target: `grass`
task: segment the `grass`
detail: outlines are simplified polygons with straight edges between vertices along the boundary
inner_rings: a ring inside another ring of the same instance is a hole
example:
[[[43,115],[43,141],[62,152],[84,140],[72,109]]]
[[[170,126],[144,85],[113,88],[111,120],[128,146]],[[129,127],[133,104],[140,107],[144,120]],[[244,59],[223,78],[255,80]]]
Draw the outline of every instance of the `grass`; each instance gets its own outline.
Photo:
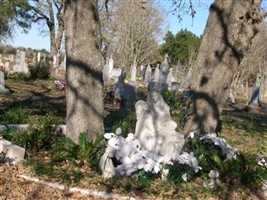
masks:
[[[178,175],[176,179],[169,181],[160,180],[160,176],[151,176],[142,172],[133,176],[108,179],[103,178],[98,168],[98,160],[103,153],[105,146],[101,137],[93,143],[87,142],[86,134],[81,134],[80,145],[75,144],[69,139],[51,134],[54,130],[51,124],[64,122],[65,115],[64,100],[60,99],[64,93],[56,90],[51,82],[48,84],[42,81],[34,81],[8,80],[7,83],[9,87],[15,91],[12,95],[0,97],[5,100],[5,104],[2,103],[0,109],[4,111],[0,115],[1,120],[10,118],[15,121],[17,116],[21,124],[23,120],[29,121],[33,124],[38,124],[42,129],[32,127],[28,130],[24,132],[17,132],[9,130],[1,134],[14,143],[26,147],[27,153],[26,161],[24,167],[39,176],[50,181],[57,181],[72,186],[82,187],[110,192],[113,191],[121,194],[138,196],[141,200],[149,197],[153,199],[245,199],[249,196],[253,199],[257,199],[257,189],[262,178],[266,177],[266,171],[255,163],[255,155],[260,154],[267,155],[267,127],[266,116],[262,115],[252,115],[248,113],[238,113],[228,112],[223,114],[221,118],[222,122],[222,129],[220,136],[226,139],[234,148],[239,149],[242,153],[239,160],[223,166],[220,175],[221,186],[214,189],[210,189],[203,187],[203,183],[208,179],[208,169],[201,171],[188,182],[183,182]],[[136,118],[133,110],[120,110],[111,108],[105,118],[105,124],[112,132],[118,127],[122,127],[125,134],[133,131]],[[181,167],[172,171],[176,175],[182,172]],[[220,168],[210,159],[210,166]],[[36,103],[36,97],[43,99]],[[141,89],[142,95],[139,96],[144,96],[144,91]],[[7,117],[8,110],[11,117]],[[34,94],[31,98],[28,94]],[[61,107],[57,111],[55,107]],[[45,116],[46,113],[50,113],[49,115]],[[20,113],[26,113],[26,116]],[[9,111],[12,106],[13,109]]]

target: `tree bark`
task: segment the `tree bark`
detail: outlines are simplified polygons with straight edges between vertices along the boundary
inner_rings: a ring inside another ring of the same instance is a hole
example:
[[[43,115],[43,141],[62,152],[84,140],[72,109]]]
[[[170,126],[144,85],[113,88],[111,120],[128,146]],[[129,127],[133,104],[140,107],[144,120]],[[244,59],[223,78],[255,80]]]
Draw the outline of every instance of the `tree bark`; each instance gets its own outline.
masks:
[[[259,13],[259,7],[262,0],[257,0],[253,1],[249,0],[215,0],[211,6],[209,16],[199,51],[194,66],[192,81],[192,97],[193,101],[192,108],[193,113],[188,120],[184,130],[185,134],[193,130],[202,129],[206,132],[211,132],[218,131],[218,123],[222,108],[222,105],[226,100],[228,96],[230,87],[235,71],[238,67],[253,38],[258,31],[257,27],[261,19]]]
[[[102,73],[103,59],[100,53],[100,46],[101,42],[100,31],[100,26],[97,3],[93,0],[80,0],[78,1],[66,0],[65,5],[65,18],[66,50],[66,57],[67,55],[66,66],[67,94],[67,136],[77,143],[80,132],[87,132],[89,140],[93,140],[100,134],[104,134],[103,121],[102,78]]]

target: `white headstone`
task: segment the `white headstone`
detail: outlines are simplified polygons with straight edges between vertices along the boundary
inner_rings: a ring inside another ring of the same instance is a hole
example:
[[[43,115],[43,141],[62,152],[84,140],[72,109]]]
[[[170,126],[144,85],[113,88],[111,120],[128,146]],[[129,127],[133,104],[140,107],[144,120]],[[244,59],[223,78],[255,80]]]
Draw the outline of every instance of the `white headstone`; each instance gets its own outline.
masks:
[[[173,79],[172,71],[170,70],[167,77],[166,83],[168,84],[169,88],[171,88],[171,86]]]
[[[23,51],[17,50],[16,57],[16,62],[13,68],[14,73],[15,72],[19,72],[24,73],[26,74],[30,72],[29,71],[26,61],[25,63],[25,52]]]
[[[136,72],[137,68],[135,63],[134,63],[131,70],[131,83],[134,84],[135,84],[136,80]]]
[[[114,66],[114,62],[112,57],[110,57],[108,61],[109,71],[110,75],[111,74]]]
[[[1,70],[0,73],[0,94],[5,94],[11,92],[9,90],[5,88],[4,78],[4,74]]]
[[[109,84],[109,67],[107,62],[104,66],[102,73],[103,78],[103,82],[104,86],[108,86]]]
[[[249,106],[254,107],[258,107],[259,105],[259,94],[260,90],[261,76],[260,74],[257,74],[257,76],[255,84],[254,84],[250,100]]]
[[[37,62],[40,62],[41,57],[41,53],[39,52],[37,52]]]
[[[154,75],[154,81],[158,82],[159,80],[160,72],[159,68],[159,64],[158,64],[155,70]]]
[[[148,65],[145,73],[144,85],[147,87],[148,87],[149,83],[151,80],[151,73],[152,71],[150,65]]]
[[[161,64],[160,69],[159,82],[162,83],[167,83],[167,77],[169,73],[169,67],[167,59],[169,57],[166,55],[164,60]]]
[[[119,68],[113,68],[111,72],[111,78],[117,81],[119,77],[121,74],[122,70]]]

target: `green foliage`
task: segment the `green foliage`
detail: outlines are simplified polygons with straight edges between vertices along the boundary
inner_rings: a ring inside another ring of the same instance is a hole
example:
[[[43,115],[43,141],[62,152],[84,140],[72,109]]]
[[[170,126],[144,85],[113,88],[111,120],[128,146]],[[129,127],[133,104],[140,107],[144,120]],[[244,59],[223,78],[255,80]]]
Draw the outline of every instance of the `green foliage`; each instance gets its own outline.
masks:
[[[5,112],[4,113],[2,117],[2,122],[3,120],[4,124],[22,124],[27,122],[28,115],[26,111],[24,109],[18,108],[13,108]]]
[[[267,179],[267,170],[263,167],[257,164],[256,163],[257,156],[255,155],[244,152],[238,152],[240,153],[236,155],[236,158],[231,160],[230,162],[226,163],[226,167],[227,166],[223,172],[222,176],[226,180],[230,178],[239,180],[242,185],[246,186],[250,186],[254,184],[260,183],[262,181]]]
[[[169,169],[169,173],[167,179],[169,182],[176,185],[176,184],[180,184],[184,182],[185,182],[182,178],[182,176],[186,174],[186,177],[187,181],[192,181],[193,178],[197,177],[197,175],[192,167],[189,166],[184,164],[175,163],[172,165],[165,167]]]
[[[30,7],[27,0],[13,0],[11,1],[1,1],[0,14],[0,40],[12,36],[12,33],[14,29],[14,25],[18,25],[26,31],[30,26],[29,19],[30,21],[30,16],[28,13]]]
[[[191,110],[191,106],[190,106],[192,102],[191,99],[182,98],[184,97],[182,96],[178,96],[175,92],[171,91],[167,91],[162,94],[165,102],[169,105],[170,109],[170,113],[173,119],[177,122],[178,128],[182,128],[184,125],[186,121],[186,117],[190,114]]]
[[[115,122],[112,127],[110,132],[115,133],[115,132],[117,128],[121,128],[122,130],[122,136],[125,137],[126,137],[128,133],[133,133],[135,129],[136,120],[136,116],[135,109],[124,109],[123,118]]]
[[[184,31],[183,29],[180,31],[175,35],[173,35],[169,30],[166,34],[164,38],[164,42],[161,47],[160,51],[162,56],[163,55],[168,54],[170,61],[171,64],[175,64],[179,61],[183,64],[188,64],[190,55],[190,53],[194,52],[198,50],[200,45],[200,38],[198,37],[194,34],[186,29]]]
[[[30,76],[31,79],[48,79],[50,76],[50,66],[48,62],[46,61],[42,61],[40,62],[35,66],[29,66]]]
[[[43,150],[48,150],[52,148],[58,140],[58,136],[55,134],[56,128],[58,124],[59,119],[49,114],[47,114],[44,116],[38,117],[34,123],[35,124],[29,124],[29,128],[25,131],[19,132],[9,129],[8,129],[3,132],[2,133],[3,137],[15,144],[24,148],[29,152],[37,152]]]

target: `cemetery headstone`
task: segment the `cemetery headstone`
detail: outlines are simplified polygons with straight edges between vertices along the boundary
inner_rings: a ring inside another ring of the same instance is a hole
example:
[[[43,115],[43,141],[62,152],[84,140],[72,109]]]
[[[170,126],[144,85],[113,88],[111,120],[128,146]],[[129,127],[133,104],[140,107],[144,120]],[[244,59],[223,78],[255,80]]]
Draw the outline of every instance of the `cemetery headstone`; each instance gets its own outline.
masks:
[[[27,65],[25,61],[25,52],[23,51],[17,50],[16,55],[16,62],[13,68],[14,73],[15,72],[19,72],[27,74],[29,73],[29,70]]]
[[[261,76],[260,74],[257,74],[256,81],[254,84],[252,91],[252,92],[249,104],[250,107],[258,107],[259,105],[259,94],[260,90]]]
[[[114,62],[112,57],[110,57],[108,61],[109,69],[109,73],[111,74],[114,66]]]
[[[169,87],[170,89],[173,79],[172,71],[170,70],[167,77],[166,83],[167,83]]]
[[[148,65],[145,72],[144,84],[147,88],[149,85],[150,80],[151,82],[151,75],[152,71],[150,65]]]
[[[109,67],[107,62],[104,66],[104,68],[102,72],[103,80],[103,82],[104,86],[108,86],[109,84]]]
[[[119,77],[121,74],[122,70],[119,68],[113,68],[111,72],[111,78],[116,81],[117,81]]]
[[[169,73],[169,65],[167,60],[168,56],[166,55],[165,54],[165,58],[160,67],[160,71],[159,80],[160,83],[167,83],[167,77]]]
[[[131,107],[134,103],[136,99],[136,92],[135,87],[129,84],[123,83],[119,83],[115,85],[114,90],[114,95],[115,99],[120,99],[120,106],[124,108],[127,107]]]
[[[160,70],[159,69],[159,65],[158,63],[154,73],[154,81],[158,82],[159,80]]]
[[[134,63],[131,70],[131,83],[134,84],[136,83],[136,72],[137,68],[135,63]]]
[[[5,94],[10,93],[9,89],[6,89],[5,87],[4,78],[4,74],[1,70],[0,72],[0,94]]]
[[[40,62],[41,57],[41,53],[39,52],[37,52],[37,63]]]
[[[172,82],[171,85],[171,89],[169,90],[176,92],[179,90],[179,83],[177,82]]]

